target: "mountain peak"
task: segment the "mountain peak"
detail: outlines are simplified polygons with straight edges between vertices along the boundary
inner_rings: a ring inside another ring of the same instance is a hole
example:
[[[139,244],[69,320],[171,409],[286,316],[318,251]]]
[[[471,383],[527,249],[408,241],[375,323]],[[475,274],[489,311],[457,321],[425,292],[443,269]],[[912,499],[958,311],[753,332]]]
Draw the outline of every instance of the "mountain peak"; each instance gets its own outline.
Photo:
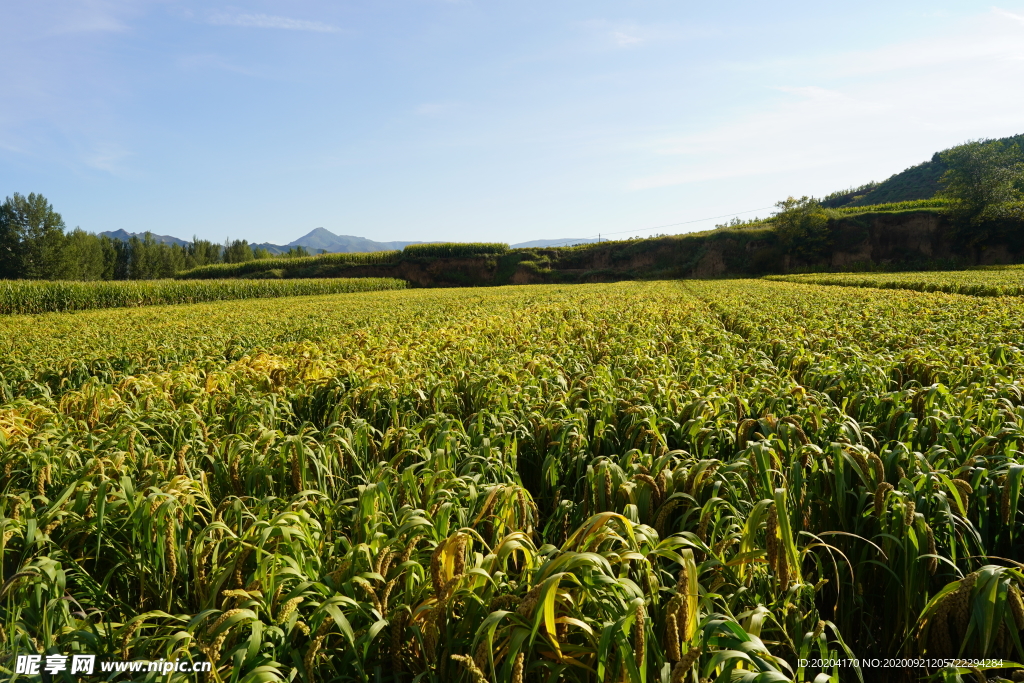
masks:
[[[334,242],[337,238],[333,233],[321,227],[318,227],[306,234],[287,244],[286,247],[292,247],[301,246],[309,248],[326,248],[317,245],[325,245]]]
[[[322,227],[319,227],[314,229],[305,235],[291,242],[288,246],[305,246],[307,241],[319,239],[324,240],[336,240],[338,236]]]
[[[292,247],[301,246],[315,253],[321,250],[333,253],[341,252],[348,253],[384,251],[400,249],[414,242],[377,242],[363,237],[347,235],[337,235],[319,226],[305,235],[293,241],[285,246]]]
[[[127,242],[133,237],[144,239],[147,233],[156,242],[170,245],[185,246],[190,242],[172,236],[160,235],[145,232],[131,233],[123,229],[119,229],[115,231],[108,231],[99,233],[100,236],[105,236],[114,240]]]

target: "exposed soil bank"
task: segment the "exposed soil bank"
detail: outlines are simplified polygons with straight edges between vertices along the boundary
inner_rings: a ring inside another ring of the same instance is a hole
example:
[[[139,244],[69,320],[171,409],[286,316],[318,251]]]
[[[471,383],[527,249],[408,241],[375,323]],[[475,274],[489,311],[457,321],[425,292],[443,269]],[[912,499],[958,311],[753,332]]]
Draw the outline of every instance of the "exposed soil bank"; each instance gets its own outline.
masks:
[[[604,243],[567,248],[519,249],[506,254],[456,258],[400,257],[393,263],[367,265],[335,264],[268,271],[264,277],[397,277],[419,287],[437,287],[545,283],[575,283],[658,278],[705,278],[809,271],[943,268],[1024,262],[1024,225],[999,226],[998,236],[984,246],[972,248],[958,247],[952,226],[944,215],[931,209],[891,213],[866,213],[830,222],[831,246],[815,260],[798,260],[784,252],[771,228],[719,230],[697,234]]]

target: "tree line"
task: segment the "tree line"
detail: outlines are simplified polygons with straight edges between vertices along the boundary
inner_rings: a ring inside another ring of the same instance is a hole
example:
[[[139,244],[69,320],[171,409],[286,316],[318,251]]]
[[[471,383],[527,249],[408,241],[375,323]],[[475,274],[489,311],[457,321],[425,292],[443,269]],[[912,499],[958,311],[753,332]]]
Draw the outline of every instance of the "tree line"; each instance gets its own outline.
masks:
[[[263,248],[255,248],[245,240],[227,240],[223,245],[197,238],[185,245],[164,244],[155,240],[150,233],[124,241],[90,233],[79,228],[68,231],[61,216],[44,196],[34,193],[25,196],[15,192],[0,205],[0,279],[55,280],[141,280],[173,277],[178,272],[201,266],[222,263],[236,263],[265,258],[310,256],[304,247],[294,247],[284,254],[275,255]]]

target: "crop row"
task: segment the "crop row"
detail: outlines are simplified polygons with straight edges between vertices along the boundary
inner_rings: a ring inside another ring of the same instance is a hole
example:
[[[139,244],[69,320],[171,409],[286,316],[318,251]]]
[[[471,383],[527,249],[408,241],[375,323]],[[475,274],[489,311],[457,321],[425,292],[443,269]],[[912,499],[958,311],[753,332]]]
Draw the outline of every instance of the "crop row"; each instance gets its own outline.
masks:
[[[172,280],[75,282],[71,281],[0,281],[0,314],[32,314],[171,304],[191,304],[202,302],[260,298],[333,294],[406,288],[407,283],[403,280],[388,278],[277,280],[220,280],[196,282],[184,282]]]
[[[235,263],[221,263],[202,266],[176,273],[176,278],[186,280],[195,279],[260,277],[277,270],[321,268],[339,266],[378,265],[394,263],[400,259],[402,252],[397,250],[393,251],[348,253],[329,253],[303,257],[283,257],[258,259]]]
[[[341,297],[200,304],[187,308],[120,310],[2,321],[10,342],[0,363],[0,582],[5,592],[0,611],[10,670],[15,652],[91,652],[113,659],[211,659],[215,681],[537,681],[858,680],[872,671],[802,668],[799,660],[859,657],[1022,657],[1021,486],[1024,475],[1024,337],[1021,300],[825,287],[762,280],[376,292]],[[886,680],[914,680],[924,672],[885,671]]]
[[[765,279],[820,285],[912,290],[922,292],[942,292],[978,296],[1024,296],[1024,267],[1018,266],[992,267],[977,270],[888,273],[828,273],[769,276]]]
[[[500,255],[509,251],[509,245],[505,243],[424,243],[407,245],[403,250],[403,255],[413,257],[468,257],[484,255]]]
[[[937,198],[902,201],[863,206],[845,206],[828,210],[835,215],[851,215],[863,213],[870,213],[912,211],[924,209],[946,209],[949,205],[949,201],[943,198]]]

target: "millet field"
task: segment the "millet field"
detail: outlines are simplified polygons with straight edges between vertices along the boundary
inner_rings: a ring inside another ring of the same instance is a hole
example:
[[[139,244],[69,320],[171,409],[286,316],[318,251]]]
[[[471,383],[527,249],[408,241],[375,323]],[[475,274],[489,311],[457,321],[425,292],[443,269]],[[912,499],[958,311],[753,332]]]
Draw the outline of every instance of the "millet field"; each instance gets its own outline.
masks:
[[[214,663],[203,679],[226,683],[444,683],[886,681],[1011,679],[1023,657],[1024,301],[1010,283],[958,273],[954,293],[878,288],[761,280],[663,282],[362,292],[0,317],[0,673],[14,681],[16,654],[94,654],[106,659],[188,659]],[[895,658],[904,662],[889,668],[801,666],[801,660]],[[105,674],[107,680],[198,680],[194,674]],[[998,667],[942,667],[936,660],[955,658],[1005,660]]]

